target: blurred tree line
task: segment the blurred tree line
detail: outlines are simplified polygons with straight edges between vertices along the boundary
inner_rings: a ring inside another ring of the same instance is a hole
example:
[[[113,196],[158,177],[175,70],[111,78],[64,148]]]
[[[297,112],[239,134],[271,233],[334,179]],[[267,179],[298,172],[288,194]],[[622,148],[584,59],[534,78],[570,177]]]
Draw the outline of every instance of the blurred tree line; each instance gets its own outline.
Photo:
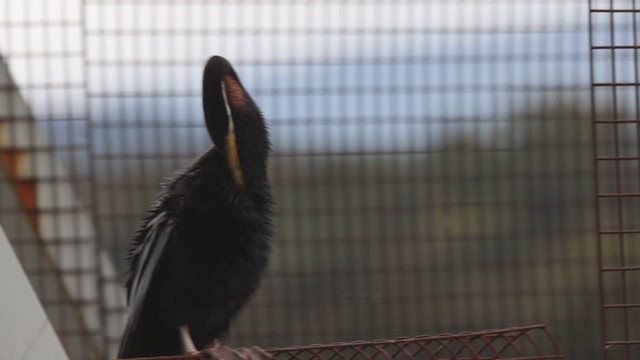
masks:
[[[600,324],[595,229],[593,160],[589,103],[575,98],[564,99],[560,96],[515,112],[508,120],[475,119],[474,131],[449,133],[441,143],[425,152],[409,154],[273,157],[272,168],[278,204],[276,248],[270,272],[259,295],[234,331],[238,342],[275,345],[428,334],[541,323],[548,324],[570,358],[598,358]],[[621,152],[636,151],[638,129],[619,127],[617,141]],[[598,128],[599,148],[613,151],[614,135],[610,128]],[[600,169],[603,189],[615,182],[610,164]],[[638,181],[638,163],[626,164],[621,176]],[[630,202],[623,204],[626,221],[634,222],[639,208]],[[618,218],[614,203],[601,214],[604,223]],[[637,249],[630,244],[626,255],[637,260]],[[616,242],[602,251],[613,259]],[[608,289],[615,297],[619,288]]]
[[[277,200],[275,248],[269,272],[258,294],[232,327],[231,344],[272,346],[443,333],[543,323],[548,325],[569,358],[597,359],[600,346],[600,323],[594,197],[592,126],[589,102],[571,93],[533,102],[505,117],[468,119],[464,130],[424,134],[427,150],[401,153],[305,154],[273,154],[270,169]],[[124,274],[124,252],[159,190],[159,182],[192,160],[173,157],[169,160],[151,158],[123,160],[104,169],[98,162],[96,171],[101,185],[112,184],[109,192],[95,192],[98,225],[104,248],[113,249],[113,257]],[[637,154],[638,130],[634,124],[597,127],[599,155],[614,154],[616,142],[619,154]],[[599,162],[601,191],[616,191],[615,171],[620,171],[622,191],[640,191],[638,162],[627,161],[617,169],[614,162]],[[631,197],[619,205],[627,227],[637,227],[639,205]],[[602,227],[613,226],[619,217],[617,201],[603,202]],[[639,262],[636,234],[624,239],[628,263]],[[618,260],[618,242],[614,237],[603,249],[606,263]],[[607,296],[619,297],[619,282],[612,281]],[[630,111],[618,111],[618,118],[634,118]],[[452,129],[461,129],[456,119],[448,119]],[[603,109],[599,117],[608,118],[612,109]],[[425,149],[424,144],[415,144],[416,149]],[[408,141],[398,136],[394,141]]]

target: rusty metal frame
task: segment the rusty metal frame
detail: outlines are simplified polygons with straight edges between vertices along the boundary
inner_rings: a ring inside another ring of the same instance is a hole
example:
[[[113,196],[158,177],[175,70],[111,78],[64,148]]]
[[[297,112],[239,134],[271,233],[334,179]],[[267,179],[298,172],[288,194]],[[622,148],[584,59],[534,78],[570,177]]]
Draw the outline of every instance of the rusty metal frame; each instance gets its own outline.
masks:
[[[631,295],[638,290],[630,280],[632,272],[640,271],[640,265],[629,260],[629,242],[637,237],[640,230],[626,214],[624,202],[640,198],[640,192],[627,189],[624,183],[640,181],[640,173],[631,178],[623,173],[622,167],[631,162],[638,164],[640,157],[636,155],[640,149],[640,71],[638,67],[640,44],[638,39],[640,10],[634,0],[623,7],[612,0],[607,3],[589,0],[589,26],[592,130],[594,179],[600,302],[601,337],[604,359],[636,359],[640,354],[640,336],[633,328],[634,308],[640,308],[640,303]],[[616,36],[617,28],[616,16],[631,15],[632,43],[620,43]],[[636,104],[632,118],[623,116],[618,104],[620,89],[633,90]],[[622,51],[632,51],[635,65],[631,74],[625,74],[619,69],[618,58]],[[603,70],[597,67],[595,57],[601,56],[611,63]],[[624,140],[625,132],[630,126],[636,130],[635,140]],[[610,78],[603,82],[596,75],[596,71],[602,71]],[[599,135],[605,132],[612,133],[614,138],[610,141]],[[600,43],[595,40],[600,35],[608,38],[608,43]],[[633,155],[628,155],[628,148],[633,149]],[[600,34],[596,28],[606,32]]]
[[[369,359],[387,360],[404,359],[408,360],[415,359],[457,359],[461,360],[480,359],[538,360],[565,359],[552,335],[543,324],[494,330],[487,330],[476,332],[464,332],[456,334],[443,334],[432,336],[422,336],[366,341],[343,342],[328,344],[320,344],[267,349],[277,360],[313,360],[336,359],[346,360]],[[172,356],[139,358],[130,360],[180,360],[207,359],[200,355],[186,355],[184,356]]]

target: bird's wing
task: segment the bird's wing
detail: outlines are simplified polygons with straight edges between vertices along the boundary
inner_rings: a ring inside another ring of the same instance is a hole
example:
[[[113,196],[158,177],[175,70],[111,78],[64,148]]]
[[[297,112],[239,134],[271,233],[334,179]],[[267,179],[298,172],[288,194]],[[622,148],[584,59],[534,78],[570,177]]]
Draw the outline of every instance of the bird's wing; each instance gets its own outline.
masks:
[[[127,323],[125,331],[121,341],[119,356],[127,355],[128,349],[134,346],[134,333],[137,329],[143,306],[145,305],[148,290],[153,276],[169,242],[172,236],[174,228],[174,224],[170,217],[164,212],[157,212],[148,222],[142,232],[142,240],[132,254],[132,257],[137,260],[136,264],[128,284],[128,296],[129,310]]]

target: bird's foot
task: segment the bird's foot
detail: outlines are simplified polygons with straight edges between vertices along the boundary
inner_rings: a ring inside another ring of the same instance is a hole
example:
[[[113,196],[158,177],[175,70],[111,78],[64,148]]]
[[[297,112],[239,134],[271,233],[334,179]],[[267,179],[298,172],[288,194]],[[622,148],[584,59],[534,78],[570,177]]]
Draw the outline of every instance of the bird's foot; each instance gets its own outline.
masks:
[[[210,348],[201,350],[199,353],[212,360],[261,360],[274,359],[273,355],[272,355],[261,348],[256,346],[245,348],[244,347],[235,349],[227,346],[217,346]]]

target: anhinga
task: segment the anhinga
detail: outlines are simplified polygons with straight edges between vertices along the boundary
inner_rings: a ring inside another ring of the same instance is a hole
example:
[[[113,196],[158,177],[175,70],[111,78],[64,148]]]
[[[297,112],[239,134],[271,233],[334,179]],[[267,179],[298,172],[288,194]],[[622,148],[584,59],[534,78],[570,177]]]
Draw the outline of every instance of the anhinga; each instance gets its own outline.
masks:
[[[119,353],[119,358],[183,354],[205,349],[216,349],[219,339],[224,337],[229,329],[230,322],[255,291],[267,264],[272,234],[271,218],[273,203],[266,167],[269,144],[267,130],[261,112],[244,88],[232,67],[223,57],[214,56],[206,64],[203,77],[203,103],[205,122],[214,146],[202,155],[165,185],[160,197],[134,240],[129,256],[130,266],[127,282],[129,309],[129,316]]]

